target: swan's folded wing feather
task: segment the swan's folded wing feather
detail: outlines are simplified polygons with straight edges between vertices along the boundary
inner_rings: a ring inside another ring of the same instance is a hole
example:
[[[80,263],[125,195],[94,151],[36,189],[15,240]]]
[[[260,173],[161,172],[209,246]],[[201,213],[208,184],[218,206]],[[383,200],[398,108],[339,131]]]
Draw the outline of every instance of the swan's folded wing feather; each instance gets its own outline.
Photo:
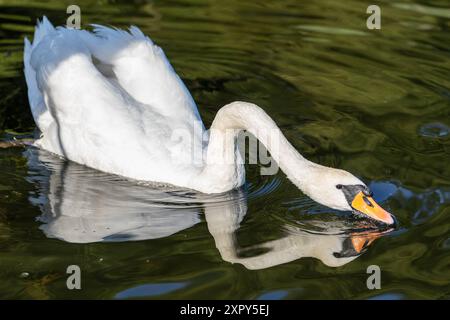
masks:
[[[71,160],[99,170],[124,176],[135,179],[176,184],[180,179],[181,171],[186,180],[198,170],[189,163],[193,153],[192,143],[172,141],[173,132],[177,129],[183,129],[183,138],[187,137],[201,142],[203,125],[198,121],[189,121],[197,118],[192,107],[196,104],[168,104],[166,113],[162,112],[164,99],[156,99],[156,107],[136,100],[118,81],[107,76],[95,65],[92,48],[85,40],[93,36],[88,31],[60,28],[39,32],[32,45],[26,41],[25,63],[27,82],[31,91],[30,102],[36,121],[42,132],[42,137],[36,142],[37,146]],[[160,78],[161,86],[165,85],[170,92],[170,82],[177,79],[176,74],[164,73],[160,77],[168,76],[171,80]],[[43,125],[43,114],[48,115],[49,121]],[[138,64],[134,65],[131,57],[131,68],[137,68]],[[189,99],[181,99],[185,103],[189,103]],[[174,159],[179,160],[178,164],[172,163]],[[201,130],[192,130],[194,125]],[[176,85],[173,90],[181,90]],[[41,113],[36,112],[40,107]]]
[[[150,106],[165,116],[169,116],[191,122],[195,121],[201,122],[196,105],[191,95],[181,79],[176,73],[161,48],[157,46],[136,27],[130,27],[129,32],[122,30],[95,25],[94,34],[86,33],[82,36],[93,55],[103,63],[111,66],[117,81],[133,98],[142,103]]]
[[[110,172],[134,178],[153,178],[149,164],[153,163],[159,169],[169,153],[165,144],[168,128],[163,116],[138,102],[108,80],[99,72],[92,62],[89,50],[78,37],[79,31],[74,30],[60,29],[54,36],[43,39],[32,53],[31,64],[36,73],[36,79],[47,108],[55,120],[43,133],[43,138],[38,141],[38,146],[77,162],[103,171]]]
[[[30,106],[34,120],[42,132],[53,122],[51,115],[46,107],[36,79],[36,73],[31,64],[31,56],[32,52],[40,41],[47,35],[52,34],[55,30],[55,29],[45,16],[36,26],[32,45],[26,37],[24,40],[24,55],[23,59],[24,63],[24,72],[28,90],[28,95]]]

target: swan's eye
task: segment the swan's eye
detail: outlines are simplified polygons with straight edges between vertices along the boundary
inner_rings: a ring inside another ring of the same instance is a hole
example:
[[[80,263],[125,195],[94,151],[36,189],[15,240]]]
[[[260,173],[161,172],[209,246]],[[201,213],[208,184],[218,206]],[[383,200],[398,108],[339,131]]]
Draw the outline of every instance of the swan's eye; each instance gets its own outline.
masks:
[[[342,189],[343,186],[341,184],[337,184],[339,185],[336,185],[337,190],[338,189]]]
[[[369,189],[368,188],[364,188],[363,191],[364,195],[369,196],[367,197],[371,197],[373,196],[373,192]]]

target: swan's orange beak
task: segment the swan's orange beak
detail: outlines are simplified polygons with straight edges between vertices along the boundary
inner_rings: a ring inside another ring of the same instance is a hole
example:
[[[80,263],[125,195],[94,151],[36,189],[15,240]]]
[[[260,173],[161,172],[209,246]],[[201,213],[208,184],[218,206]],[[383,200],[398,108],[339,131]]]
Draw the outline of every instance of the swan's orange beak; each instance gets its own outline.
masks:
[[[366,195],[361,191],[356,195],[351,204],[352,208],[376,220],[384,223],[390,226],[394,225],[395,221],[393,217],[390,213],[386,211],[377,204],[372,197]]]

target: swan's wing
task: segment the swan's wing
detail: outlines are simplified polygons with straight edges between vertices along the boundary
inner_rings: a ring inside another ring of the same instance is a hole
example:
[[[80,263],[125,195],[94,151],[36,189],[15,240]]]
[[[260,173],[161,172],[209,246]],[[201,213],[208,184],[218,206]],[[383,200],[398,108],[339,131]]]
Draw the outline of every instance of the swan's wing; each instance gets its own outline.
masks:
[[[53,121],[53,120],[49,111],[45,104],[43,96],[38,86],[35,70],[31,67],[31,56],[32,52],[40,41],[47,35],[55,32],[55,29],[45,16],[42,21],[38,23],[35,29],[33,44],[31,44],[27,38],[25,38],[24,49],[24,72],[28,89],[28,96],[31,110],[35,122],[41,131],[45,131]]]
[[[84,31],[77,31],[78,35],[87,47],[91,54],[98,62],[97,67],[103,74],[112,78],[129,94],[138,101],[149,106],[162,115],[172,117],[187,122],[197,122],[203,127],[195,102],[184,84],[170,64],[161,48],[157,46],[136,27],[131,27],[129,32],[122,30],[109,28],[101,26],[95,26],[94,34]],[[24,58],[24,71],[28,88],[28,95],[32,113],[36,123],[41,131],[45,131],[53,120],[36,79],[36,72],[31,65],[31,55],[41,41],[47,36],[54,36],[61,28],[55,29],[45,16],[42,21],[37,24],[32,45],[25,37]]]
[[[170,137],[167,133],[171,128],[166,118],[153,110],[137,102],[125,92],[113,84],[99,72],[92,62],[90,52],[78,35],[82,31],[59,28],[52,33],[46,36],[33,49],[29,63],[35,74],[36,86],[41,94],[45,109],[51,116],[52,120],[43,132],[43,137],[37,142],[38,146],[74,161],[103,171],[110,172],[134,178],[158,178],[151,174],[150,164],[162,171],[167,170],[162,163],[166,162],[172,153],[167,141]]]
[[[197,120],[195,131],[189,118],[196,118],[194,111],[186,107],[176,114],[168,116],[159,111],[163,109],[139,102],[114,80],[107,77],[97,68],[92,59],[93,54],[84,39],[89,36],[89,32],[58,27],[54,29],[49,25],[45,36],[36,38],[32,45],[28,44],[26,65],[27,81],[30,89],[30,102],[36,121],[42,132],[42,138],[35,142],[37,146],[71,160],[99,170],[141,180],[170,183],[176,185],[183,185],[200,169],[192,166],[191,157],[201,156],[201,152],[193,152],[193,148],[200,144],[192,143],[193,139],[201,142],[202,131]],[[181,142],[173,139],[175,130],[180,128],[183,133]]]
[[[107,72],[109,76],[116,79],[120,86],[124,89],[136,100],[153,108],[163,115],[186,121],[201,121],[196,105],[190,93],[169,62],[161,48],[156,45],[136,27],[132,27],[127,31],[95,25],[94,34],[86,33],[80,34],[94,57],[100,61],[100,65],[105,71],[109,68],[112,72]]]

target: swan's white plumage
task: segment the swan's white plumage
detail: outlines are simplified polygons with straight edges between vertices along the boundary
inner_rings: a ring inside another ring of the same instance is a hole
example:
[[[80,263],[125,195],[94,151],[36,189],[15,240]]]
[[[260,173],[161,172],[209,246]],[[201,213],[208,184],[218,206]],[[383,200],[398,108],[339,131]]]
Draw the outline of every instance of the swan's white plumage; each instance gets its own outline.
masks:
[[[51,34],[54,30],[54,28],[45,16],[42,21],[37,26],[35,30],[33,44],[31,44],[27,38],[25,38],[24,49],[24,71],[28,89],[28,94],[31,110],[36,123],[41,130],[43,131],[49,126],[52,121],[51,116],[47,108],[43,99],[43,96],[38,86],[35,70],[30,66],[32,52],[45,35]]]
[[[203,127],[195,103],[183,83],[170,65],[161,49],[155,45],[136,28],[131,28],[131,33],[97,26],[94,34],[84,31],[53,27],[45,17],[37,26],[33,43],[25,42],[25,72],[29,89],[29,99],[34,118],[42,133],[42,138],[36,142],[37,146],[82,164],[101,170],[140,180],[159,181],[184,186],[188,184],[188,180],[201,169],[188,160],[193,156],[192,141],[181,143],[172,140],[171,133],[176,129],[191,133],[187,138],[202,144]],[[108,77],[101,73],[93,61],[93,57],[113,70],[114,76]],[[179,159],[176,166],[170,159]]]
[[[161,48],[157,46],[136,27],[130,27],[129,32],[122,30],[109,28],[95,24],[94,34],[86,32],[79,33],[93,56],[111,67],[121,87],[125,89],[133,98],[142,103],[147,104],[165,116],[170,116],[189,121],[201,121],[196,105],[189,92],[170,64]]]
[[[189,92],[168,61],[162,50],[158,47],[135,26],[126,31],[98,26],[91,32],[60,27],[56,28],[45,18],[38,24],[32,44],[25,40],[24,63],[30,104],[35,121],[42,132],[41,138],[35,142],[36,146],[92,168],[138,180],[167,183],[208,193],[219,193],[241,186],[245,179],[245,171],[235,144],[236,136],[241,129],[248,130],[263,143],[290,180],[317,202],[339,210],[351,210],[350,206],[342,191],[336,189],[337,184],[363,184],[359,179],[345,171],[324,167],[309,161],[300,155],[287,140],[275,123],[262,109],[251,103],[235,102],[223,107],[218,113],[213,123],[208,141],[203,141],[205,130],[195,104]],[[223,158],[232,160],[222,162]]]

